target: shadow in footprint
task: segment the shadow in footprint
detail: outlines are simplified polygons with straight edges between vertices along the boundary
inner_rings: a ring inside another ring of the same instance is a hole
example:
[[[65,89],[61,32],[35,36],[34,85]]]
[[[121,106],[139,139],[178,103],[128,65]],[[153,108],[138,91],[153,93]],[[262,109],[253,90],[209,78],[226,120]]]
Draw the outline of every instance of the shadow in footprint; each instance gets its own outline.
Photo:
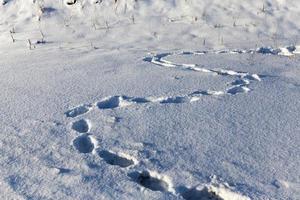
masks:
[[[73,118],[86,113],[90,111],[92,107],[91,105],[81,105],[79,106],[74,108],[70,110],[65,113],[67,117],[71,117]]]
[[[235,81],[230,84],[232,85],[237,86],[240,85],[244,85],[242,86],[246,85],[249,85],[250,83],[250,81],[249,80],[239,79],[237,80],[235,80]]]
[[[215,194],[213,191],[208,191],[210,190],[206,187],[205,187],[200,190],[196,188],[188,188],[184,186],[181,186],[177,188],[178,193],[180,193],[185,200],[224,200],[224,199]]]
[[[183,103],[186,102],[186,98],[184,97],[170,97],[166,99],[165,99],[160,102],[162,104],[175,103],[175,104],[179,103]]]
[[[120,102],[120,98],[122,97],[119,96],[114,96],[107,99],[104,99],[104,100],[97,103],[98,108],[101,109],[111,109],[119,107]]]
[[[81,153],[90,153],[94,150],[95,146],[96,145],[94,140],[91,136],[87,135],[82,135],[74,139],[73,144],[76,149]]]
[[[208,90],[206,91],[196,91],[188,95],[190,96],[194,96],[195,94],[195,96],[199,95],[208,96],[217,96],[222,95],[225,93],[222,91],[214,91]]]
[[[134,164],[134,161],[131,159],[126,158],[105,150],[103,150],[99,152],[99,156],[103,159],[105,160],[105,162],[111,165],[116,165],[121,167],[124,168],[128,167]]]
[[[250,91],[250,89],[244,86],[235,86],[237,87],[233,87],[227,90],[227,93],[233,95],[241,93],[246,93]]]
[[[145,103],[149,103],[150,101],[145,98],[141,97],[134,97],[136,98],[132,98],[131,101],[137,103],[142,103],[140,104]]]
[[[152,177],[148,171],[144,171],[141,173],[137,172],[133,172],[127,175],[132,179],[132,180],[138,183],[144,187],[149,189],[153,191],[155,191],[168,192],[169,184],[163,180],[160,179],[155,177]]]
[[[89,132],[90,128],[90,124],[88,120],[82,119],[78,121],[77,121],[72,124],[72,129],[80,133],[85,133]]]

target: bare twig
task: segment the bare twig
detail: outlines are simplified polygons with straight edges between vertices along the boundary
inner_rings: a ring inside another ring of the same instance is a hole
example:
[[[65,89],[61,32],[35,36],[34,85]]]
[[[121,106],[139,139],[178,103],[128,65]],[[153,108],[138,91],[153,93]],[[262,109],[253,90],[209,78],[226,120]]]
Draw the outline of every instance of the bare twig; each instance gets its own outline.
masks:
[[[15,41],[15,40],[12,33],[10,34],[13,44]]]
[[[29,38],[28,40],[28,44],[29,50],[33,50],[35,48],[35,44],[34,46]]]

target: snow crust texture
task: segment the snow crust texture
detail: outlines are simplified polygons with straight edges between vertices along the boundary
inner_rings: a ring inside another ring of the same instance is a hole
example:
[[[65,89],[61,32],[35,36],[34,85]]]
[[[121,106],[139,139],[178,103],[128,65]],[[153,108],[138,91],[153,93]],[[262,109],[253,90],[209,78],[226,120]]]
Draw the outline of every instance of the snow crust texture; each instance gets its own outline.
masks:
[[[145,57],[143,60],[159,66],[170,68],[177,68],[190,71],[197,73],[207,73],[216,76],[228,76],[235,79],[224,91],[202,90],[192,92],[188,94],[181,96],[139,97],[119,96],[112,96],[106,97],[98,102],[92,103],[87,103],[80,105],[65,112],[66,116],[70,118],[80,118],[87,113],[95,109],[104,110],[108,110],[121,109],[125,107],[132,109],[140,104],[171,104],[192,103],[200,100],[206,96],[213,96],[236,95],[240,93],[247,93],[251,91],[250,84],[254,81],[261,81],[266,76],[225,69],[209,69],[201,67],[196,64],[191,64],[177,63],[167,60],[167,57],[173,55],[192,55],[203,56],[206,54],[263,54],[289,56],[297,55],[296,48],[288,47],[275,50],[271,48],[259,48],[255,50],[240,50],[204,51],[156,54],[150,57]],[[209,185],[204,183],[200,186],[190,188],[182,186],[175,188],[170,178],[154,171],[134,171],[127,174],[131,179],[139,184],[146,189],[154,191],[167,192],[175,195],[179,195],[183,198],[189,200],[197,199],[206,200],[210,199],[217,200],[250,200],[250,198],[233,191],[227,183],[220,183],[213,179]],[[100,150],[98,154],[108,165],[115,165],[122,168],[134,168],[134,166],[139,164],[139,161],[134,157],[121,153],[120,154],[111,152],[108,150]],[[84,134],[74,139],[73,146],[81,153],[89,153],[96,152],[98,142],[92,137]],[[72,123],[72,129],[80,133],[84,132],[86,133],[90,130],[91,124],[88,119],[81,119]],[[287,51],[289,54],[282,54]]]
[[[75,200],[145,199],[170,200],[300,200],[300,100],[300,75],[299,16],[300,4],[298,0],[260,0],[242,1],[220,0],[0,0],[0,200],[47,200],[56,199]]]

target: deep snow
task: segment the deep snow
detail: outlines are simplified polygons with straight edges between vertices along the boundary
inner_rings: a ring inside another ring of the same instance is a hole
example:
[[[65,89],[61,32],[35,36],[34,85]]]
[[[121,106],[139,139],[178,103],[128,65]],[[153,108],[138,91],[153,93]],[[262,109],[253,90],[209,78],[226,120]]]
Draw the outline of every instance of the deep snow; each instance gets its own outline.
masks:
[[[73,5],[49,0],[39,1],[4,0],[0,8],[0,80],[1,84],[0,107],[0,199],[202,199],[232,200],[257,199],[300,199],[300,100],[300,79],[298,35],[300,2],[294,1],[250,1],[244,2],[224,0],[207,1],[185,0],[158,1],[154,0],[78,1]]]

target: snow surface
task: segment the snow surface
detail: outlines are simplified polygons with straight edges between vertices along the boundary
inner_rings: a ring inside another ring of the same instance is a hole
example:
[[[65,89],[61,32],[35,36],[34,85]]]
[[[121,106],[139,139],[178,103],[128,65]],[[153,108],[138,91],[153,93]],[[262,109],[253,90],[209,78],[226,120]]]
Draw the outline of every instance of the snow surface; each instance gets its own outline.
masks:
[[[300,75],[299,16],[300,3],[295,0],[253,1],[205,0],[76,0],[51,1],[47,0],[2,0],[0,7],[0,80],[1,84],[0,107],[0,199],[10,200],[25,199],[137,199],[228,200],[269,199],[300,200]]]

